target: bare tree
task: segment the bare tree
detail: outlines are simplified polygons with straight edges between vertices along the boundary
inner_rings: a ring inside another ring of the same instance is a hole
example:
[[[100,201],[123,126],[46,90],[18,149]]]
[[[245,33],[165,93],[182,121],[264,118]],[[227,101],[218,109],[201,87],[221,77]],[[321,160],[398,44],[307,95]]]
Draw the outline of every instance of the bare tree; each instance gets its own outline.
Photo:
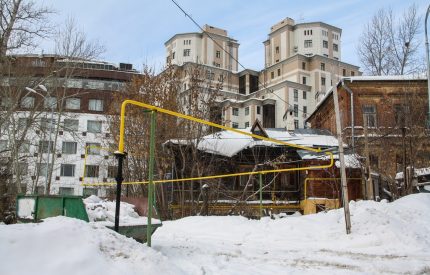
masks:
[[[96,40],[94,41],[90,41],[87,36],[85,32],[78,27],[74,18],[69,16],[65,21],[63,26],[56,31],[55,46],[57,54],[73,59],[79,58],[80,59],[94,59],[100,57],[105,51],[105,47]]]
[[[35,38],[46,38],[51,29],[48,16],[54,11],[46,7],[37,5],[34,1],[16,0],[0,0],[0,51],[0,57],[5,57],[7,53],[13,51],[35,46]]]
[[[397,21],[394,15],[392,9],[380,9],[375,13],[370,22],[367,23],[361,36],[357,49],[360,60],[367,73],[374,75],[381,75],[402,74],[420,72],[422,69],[418,61],[418,45],[419,47],[418,37],[420,30],[421,17],[417,13],[417,6],[413,3]]]

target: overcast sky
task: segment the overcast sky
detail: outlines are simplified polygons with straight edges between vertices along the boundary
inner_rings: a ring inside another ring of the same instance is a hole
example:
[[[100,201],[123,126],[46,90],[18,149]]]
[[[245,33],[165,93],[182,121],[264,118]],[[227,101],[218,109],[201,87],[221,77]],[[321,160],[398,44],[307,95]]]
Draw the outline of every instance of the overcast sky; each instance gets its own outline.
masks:
[[[343,30],[342,37],[342,60],[356,65],[360,65],[356,52],[356,48],[363,26],[378,9],[385,7],[391,7],[398,16],[414,1],[419,7],[418,11],[424,17],[429,1],[381,0],[311,0],[305,1],[267,0],[263,1],[251,0],[176,0],[201,26],[207,24],[227,30],[229,35],[240,43],[239,54],[239,61],[247,68],[259,70],[263,68],[264,59],[263,42],[267,37],[270,27],[288,16],[292,18],[297,22],[306,22],[321,21],[339,27]],[[164,63],[165,57],[164,42],[177,33],[188,32],[196,32],[200,30],[169,0],[104,0],[100,1],[92,0],[40,0],[36,1],[52,8],[57,12],[51,18],[56,25],[62,24],[67,16],[72,16],[90,39],[97,39],[107,48],[101,59],[115,63],[124,62],[133,64],[135,68],[141,69],[143,63],[160,68]],[[47,53],[53,53],[53,43],[43,42],[36,51]],[[424,37],[422,33],[422,46],[424,49]]]

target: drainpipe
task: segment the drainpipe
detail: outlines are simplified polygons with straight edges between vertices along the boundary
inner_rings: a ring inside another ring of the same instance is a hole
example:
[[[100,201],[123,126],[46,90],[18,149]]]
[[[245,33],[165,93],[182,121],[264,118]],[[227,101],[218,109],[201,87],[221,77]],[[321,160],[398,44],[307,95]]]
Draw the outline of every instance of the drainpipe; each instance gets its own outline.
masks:
[[[342,80],[341,84],[350,95],[350,100],[351,118],[351,139],[352,151],[353,155],[355,151],[355,143],[354,130],[355,126],[354,121],[354,105],[353,96],[353,92]]]

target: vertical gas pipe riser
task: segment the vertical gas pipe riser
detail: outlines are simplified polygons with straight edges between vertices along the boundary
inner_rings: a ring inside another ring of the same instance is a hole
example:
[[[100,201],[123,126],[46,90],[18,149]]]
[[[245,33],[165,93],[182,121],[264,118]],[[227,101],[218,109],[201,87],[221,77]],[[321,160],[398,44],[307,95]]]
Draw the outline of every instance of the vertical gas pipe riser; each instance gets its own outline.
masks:
[[[263,214],[262,205],[262,189],[263,185],[262,174],[261,172],[259,175],[259,191],[260,207],[259,206],[260,214],[260,219],[261,219]]]
[[[148,190],[148,211],[147,218],[148,216],[147,227],[147,243],[148,247],[151,247],[152,220],[153,201],[154,191],[153,193],[154,185],[153,180],[154,172],[155,150],[155,137],[156,115],[156,111],[152,111],[151,114],[150,137],[150,143],[149,170],[148,175],[149,179]]]
[[[115,219],[115,224],[114,228],[117,233],[119,230],[119,225],[120,205],[121,191],[121,187],[123,180],[123,164],[124,158],[126,154],[123,152],[116,151],[114,154],[118,160],[118,168],[116,178],[115,178],[117,183],[116,198]]]

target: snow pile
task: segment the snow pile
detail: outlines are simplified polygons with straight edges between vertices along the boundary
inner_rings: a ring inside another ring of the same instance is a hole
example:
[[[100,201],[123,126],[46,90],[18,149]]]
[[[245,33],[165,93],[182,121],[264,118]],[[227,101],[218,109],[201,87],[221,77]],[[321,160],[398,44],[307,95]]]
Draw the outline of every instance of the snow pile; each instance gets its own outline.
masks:
[[[391,203],[367,201],[351,202],[352,233],[346,236],[343,209],[313,215],[289,217],[273,220],[266,218],[260,220],[248,220],[242,217],[189,217],[176,221],[166,222],[154,235],[153,242],[154,248],[162,252],[175,264],[183,268],[189,274],[321,274],[357,274],[406,273],[419,274],[430,273],[430,194],[419,194],[406,197]]]
[[[236,216],[189,217],[179,220],[166,222],[153,235],[153,248],[149,248],[106,228],[98,223],[89,223],[64,217],[50,218],[39,224],[0,225],[0,275],[43,274],[49,275],[90,274],[146,274],[303,274],[430,274],[430,194],[409,195],[392,203],[364,201],[350,203],[352,227],[352,234],[345,234],[344,214],[342,209],[305,216],[289,216],[281,215],[276,219],[251,220]]]
[[[90,222],[99,222],[105,225],[113,226],[115,220],[115,214],[116,202],[114,201],[103,200],[98,197],[92,194],[91,196],[83,200],[86,207],[87,212]],[[147,225],[147,217],[140,217],[134,209],[134,205],[124,202],[120,202],[120,225]],[[160,221],[156,219],[152,219],[152,224],[160,223]]]
[[[38,224],[32,223],[28,224],[0,225],[0,274],[7,275],[41,274],[48,275],[87,275],[101,274],[105,275],[132,274],[186,274],[178,268],[171,264],[165,256],[129,238],[124,237],[105,227],[96,223],[87,223],[80,220],[60,216],[53,218],[49,218]]]

